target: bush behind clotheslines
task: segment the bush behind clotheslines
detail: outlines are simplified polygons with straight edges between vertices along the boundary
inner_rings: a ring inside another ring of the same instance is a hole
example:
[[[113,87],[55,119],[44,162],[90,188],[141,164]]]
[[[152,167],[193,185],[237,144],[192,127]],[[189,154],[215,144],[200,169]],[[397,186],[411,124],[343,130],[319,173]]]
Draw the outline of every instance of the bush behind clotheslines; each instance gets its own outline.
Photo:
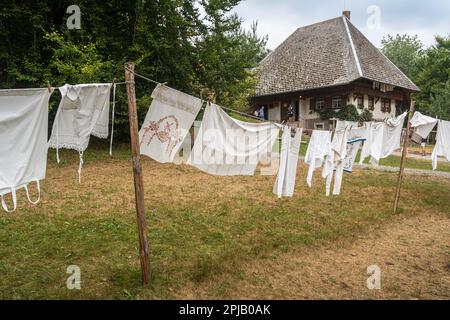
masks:
[[[0,88],[46,87],[48,81],[55,87],[70,83],[110,82],[114,79],[119,82],[124,81],[124,64],[128,61],[135,61],[137,72],[160,82],[167,82],[172,87],[199,96],[201,92],[214,95],[216,102],[236,109],[247,110],[247,98],[254,90],[256,82],[253,70],[267,53],[266,45],[267,37],[258,37],[256,24],[249,30],[243,30],[241,18],[230,12],[241,0],[222,0],[200,3],[194,0],[177,0],[149,1],[135,0],[127,1],[115,0],[104,2],[89,0],[79,0],[76,4],[81,8],[81,30],[67,30],[66,21],[69,16],[66,12],[67,6],[74,4],[69,1],[35,1],[27,0],[19,2],[4,2],[0,15]],[[125,87],[118,85],[115,123],[116,127],[116,138],[128,140],[128,117]],[[141,122],[151,101],[150,96],[155,84],[136,78],[139,118]],[[59,95],[55,93],[51,100],[50,123],[53,119],[59,100]]]
[[[326,120],[333,118],[345,121],[365,122],[373,120],[373,113],[367,109],[364,109],[360,114],[356,108],[353,104],[349,104],[344,107],[336,111],[332,109],[324,109],[319,111],[319,116],[320,114],[321,119]]]

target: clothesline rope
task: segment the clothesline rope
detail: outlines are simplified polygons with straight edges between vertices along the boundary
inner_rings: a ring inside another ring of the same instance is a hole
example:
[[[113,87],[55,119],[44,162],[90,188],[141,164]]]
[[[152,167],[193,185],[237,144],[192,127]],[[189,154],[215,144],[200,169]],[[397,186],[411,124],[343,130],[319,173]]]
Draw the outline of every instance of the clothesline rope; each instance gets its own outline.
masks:
[[[137,73],[130,69],[126,67],[125,68],[126,70],[132,73],[136,76],[146,80],[155,84],[161,84],[166,85],[167,83],[168,82],[162,83],[161,83],[157,81],[144,76]]]
[[[263,122],[269,122],[274,123],[276,122],[266,120],[237,110],[221,106],[221,108],[227,110],[241,115],[247,117]],[[139,74],[125,67],[125,69],[132,73],[136,76],[146,80],[153,83],[160,85],[167,85],[167,82],[163,83],[161,83],[155,80],[149,78],[145,76]],[[202,109],[206,108],[203,105]],[[119,84],[123,84],[125,83],[121,83]],[[201,100],[203,101],[202,97]]]

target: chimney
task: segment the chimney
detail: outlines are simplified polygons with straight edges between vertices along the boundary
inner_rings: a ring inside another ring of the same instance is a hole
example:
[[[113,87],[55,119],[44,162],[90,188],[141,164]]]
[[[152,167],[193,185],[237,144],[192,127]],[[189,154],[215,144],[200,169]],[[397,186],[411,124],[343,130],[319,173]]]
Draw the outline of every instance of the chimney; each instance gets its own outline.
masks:
[[[351,11],[345,10],[347,11],[343,11],[343,15],[349,20],[351,19]]]

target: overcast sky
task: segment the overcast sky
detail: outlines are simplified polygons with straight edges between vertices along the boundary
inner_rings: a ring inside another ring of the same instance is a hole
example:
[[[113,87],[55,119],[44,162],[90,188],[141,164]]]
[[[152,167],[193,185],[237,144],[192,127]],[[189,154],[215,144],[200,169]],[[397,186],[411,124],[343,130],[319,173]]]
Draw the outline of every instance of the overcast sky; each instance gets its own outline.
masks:
[[[450,1],[446,0],[314,0],[244,0],[236,7],[235,12],[244,19],[244,27],[249,28],[254,21],[258,21],[258,34],[269,36],[268,47],[274,49],[299,27],[308,25],[339,16],[345,7],[351,11],[351,21],[361,31],[378,47],[381,47],[381,39],[388,34],[394,35],[398,33],[403,34],[418,35],[420,40],[427,46],[433,44],[434,35],[445,35],[450,34]]]

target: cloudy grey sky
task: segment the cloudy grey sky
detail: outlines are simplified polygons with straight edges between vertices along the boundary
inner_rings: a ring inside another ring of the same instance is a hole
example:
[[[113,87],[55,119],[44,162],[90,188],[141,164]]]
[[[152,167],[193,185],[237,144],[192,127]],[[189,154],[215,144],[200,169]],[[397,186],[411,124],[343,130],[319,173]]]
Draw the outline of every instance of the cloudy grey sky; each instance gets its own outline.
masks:
[[[351,11],[351,21],[360,30],[378,47],[380,47],[383,36],[407,33],[413,35],[417,34],[422,42],[427,46],[433,44],[434,35],[443,35],[450,34],[450,1],[445,0],[310,0],[245,0],[235,8],[235,12],[244,19],[244,27],[249,28],[254,21],[258,21],[258,34],[269,36],[268,47],[273,50],[285,39],[299,27],[336,17],[342,14],[344,7]]]

